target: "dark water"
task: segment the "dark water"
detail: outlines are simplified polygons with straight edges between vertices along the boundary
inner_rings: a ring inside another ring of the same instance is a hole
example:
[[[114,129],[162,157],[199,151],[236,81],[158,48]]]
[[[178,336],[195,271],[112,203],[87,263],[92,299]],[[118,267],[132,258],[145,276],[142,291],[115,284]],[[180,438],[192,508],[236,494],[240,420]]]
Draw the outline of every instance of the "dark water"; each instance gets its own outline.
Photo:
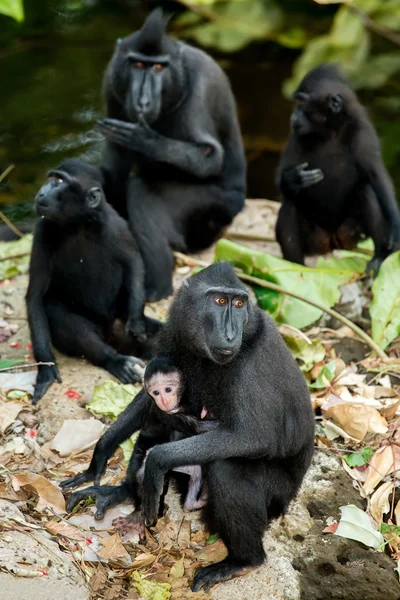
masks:
[[[24,220],[31,210],[31,202],[47,171],[67,156],[79,156],[93,162],[97,162],[101,149],[101,137],[95,126],[96,119],[102,118],[101,82],[104,69],[112,53],[115,40],[126,35],[141,25],[146,12],[135,8],[127,8],[114,2],[106,8],[93,7],[84,12],[68,13],[53,7],[59,4],[46,0],[36,0],[27,4],[27,18],[21,29],[9,19],[0,18],[0,68],[2,87],[0,115],[0,173],[11,164],[16,165],[6,182],[0,185],[0,205],[17,221]],[[290,75],[292,63],[296,55],[271,44],[258,44],[232,56],[213,54],[229,75],[237,101],[248,161],[248,197],[278,198],[273,178],[281,150],[287,134],[291,104],[283,99],[281,92],[282,81]],[[378,129],[389,142],[384,147],[391,161],[390,168],[392,175],[399,174],[400,140],[391,127],[393,115],[381,113]]]

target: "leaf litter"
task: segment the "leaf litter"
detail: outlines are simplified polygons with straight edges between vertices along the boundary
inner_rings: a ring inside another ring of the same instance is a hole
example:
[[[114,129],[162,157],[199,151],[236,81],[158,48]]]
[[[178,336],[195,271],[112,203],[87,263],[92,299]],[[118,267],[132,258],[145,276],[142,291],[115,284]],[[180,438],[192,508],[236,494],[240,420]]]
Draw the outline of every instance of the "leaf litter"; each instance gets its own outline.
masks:
[[[133,505],[125,504],[110,510],[102,521],[95,521],[93,504],[86,503],[71,515],[65,514],[65,500],[57,483],[88,468],[94,445],[106,426],[120,414],[141,388],[136,385],[122,385],[110,380],[95,386],[92,399],[86,407],[95,416],[87,419],[65,419],[55,436],[43,443],[38,435],[40,422],[30,402],[36,372],[16,370],[0,374],[0,496],[0,502],[18,502],[23,511],[18,518],[0,517],[0,530],[38,532],[48,534],[62,553],[68,555],[87,581],[90,589],[90,598],[148,600],[210,598],[209,593],[191,593],[189,584],[197,567],[225,559],[227,551],[217,532],[196,531],[189,516],[175,521],[166,514],[148,533],[144,543],[134,533],[123,536],[112,527],[113,518],[131,513]],[[343,360],[337,346],[354,338],[354,333],[346,326],[334,329],[313,323],[304,331],[287,322],[280,325],[281,333],[307,379],[317,422],[316,446],[322,450],[336,454],[364,502],[364,511],[353,505],[339,507],[342,515],[339,524],[329,518],[324,532],[356,540],[377,551],[387,550],[394,559],[394,568],[400,564],[400,501],[394,494],[398,487],[400,456],[400,350],[395,339],[387,350],[389,357],[387,361],[364,355],[361,360]],[[133,436],[111,459],[101,483],[115,485],[122,480],[135,440]],[[45,577],[46,569],[20,565],[10,556],[0,554],[0,569],[25,577]],[[396,312],[391,310],[385,340],[392,338],[396,327]],[[81,400],[81,394],[73,387],[61,393],[71,402]],[[165,318],[167,303],[161,302],[159,308],[151,306],[152,316]],[[176,276],[183,278],[190,274],[192,267],[184,264],[176,268]],[[338,264],[320,264],[321,269],[339,269]],[[352,275],[340,273],[345,281]]]

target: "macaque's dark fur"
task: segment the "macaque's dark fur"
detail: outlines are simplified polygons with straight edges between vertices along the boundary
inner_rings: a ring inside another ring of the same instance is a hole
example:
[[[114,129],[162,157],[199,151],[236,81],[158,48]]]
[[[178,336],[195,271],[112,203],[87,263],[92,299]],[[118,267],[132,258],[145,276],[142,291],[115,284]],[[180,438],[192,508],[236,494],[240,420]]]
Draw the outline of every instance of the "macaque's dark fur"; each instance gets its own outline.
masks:
[[[144,268],[138,249],[126,223],[106,201],[102,188],[102,177],[98,169],[76,159],[68,159],[50,173],[49,181],[43,185],[36,198],[36,206],[40,216],[35,229],[30,266],[30,276],[27,297],[28,316],[35,359],[39,362],[54,362],[52,343],[59,351],[72,356],[83,356],[93,363],[106,369],[124,382],[140,380],[141,376],[135,369],[137,361],[133,356],[123,356],[105,342],[117,318],[124,323],[131,342],[131,351],[146,354],[145,338],[158,330],[161,324],[144,316]],[[43,365],[39,369],[33,401],[37,402],[55,380],[61,381],[57,368]],[[60,183],[56,183],[53,174],[59,174]]]
[[[224,561],[197,570],[192,590],[209,589],[217,582],[228,578],[245,567],[261,565],[265,557],[261,538],[269,521],[285,512],[290,500],[295,496],[312,458],[314,442],[314,421],[308,390],[303,376],[270,317],[250,302],[246,288],[238,279],[231,266],[225,263],[216,263],[186,280],[171,306],[168,322],[160,333],[159,354],[168,357],[185,376],[185,395],[192,414],[199,414],[204,406],[220,424],[216,430],[157,446],[150,451],[146,461],[143,489],[143,510],[148,524],[156,518],[165,475],[179,465],[202,465],[209,496],[207,512],[210,530],[219,532],[229,551],[228,557]],[[145,424],[152,405],[151,400],[143,391],[97,443],[89,470],[72,480],[72,485],[79,485],[93,479],[98,483],[109,459],[119,443]],[[245,303],[239,308],[234,308],[233,302],[238,296]],[[220,293],[228,300],[222,306],[216,301]],[[80,491],[71,498],[80,499]],[[69,510],[75,505],[74,501],[68,504]]]
[[[276,234],[285,259],[302,264],[306,255],[324,254],[336,248],[352,249],[364,236],[371,236],[375,245],[375,255],[367,267],[367,271],[376,274],[383,259],[392,251],[400,248],[400,217],[392,183],[382,161],[379,140],[372,124],[357,97],[334,66],[322,65],[309,72],[302,81],[294,95],[296,103],[291,119],[291,134],[281,159],[278,174],[278,182],[283,198],[283,203],[278,215]]]
[[[166,35],[165,30],[166,25],[160,9],[151,13],[140,30],[117,42],[116,50],[105,74],[104,89],[108,118],[98,124],[107,141],[102,163],[106,194],[120,213],[127,216],[143,257],[146,271],[146,287],[147,299],[155,301],[172,293],[173,250],[185,252],[200,250],[209,246],[217,239],[244,205],[246,184],[246,165],[234,100],[227,77],[214,60],[204,52]],[[138,54],[157,64],[157,55],[169,62],[160,74],[151,73],[145,99],[141,83],[144,69],[135,69],[134,58]],[[135,168],[135,175],[131,177],[127,194],[128,177],[133,164]],[[148,112],[140,105],[141,99],[148,104]]]

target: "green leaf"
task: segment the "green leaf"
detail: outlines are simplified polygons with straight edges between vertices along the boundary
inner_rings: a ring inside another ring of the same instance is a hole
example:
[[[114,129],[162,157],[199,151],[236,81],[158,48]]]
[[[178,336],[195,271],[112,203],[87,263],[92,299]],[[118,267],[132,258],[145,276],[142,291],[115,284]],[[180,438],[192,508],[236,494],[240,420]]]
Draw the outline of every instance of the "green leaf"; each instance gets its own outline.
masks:
[[[344,269],[339,270],[311,268],[289,262],[266,253],[259,252],[221,238],[216,247],[215,260],[225,260],[242,269],[246,273],[279,285],[285,289],[295,292],[307,298],[328,307],[335,305],[340,299],[340,286],[351,281],[357,280],[361,275]],[[261,307],[269,312],[276,321],[283,323],[288,323],[300,329],[309,325],[318,320],[321,316],[323,311],[293,297],[260,287],[254,286],[255,293]]]
[[[24,13],[23,0],[0,0],[0,13],[8,16],[14,19],[19,22],[24,21]]]
[[[340,48],[345,47],[353,47],[361,41],[364,31],[364,26],[360,18],[355,14],[346,6],[342,5],[337,12],[333,21],[333,26],[330,33],[330,40],[333,46]]]
[[[400,250],[389,256],[383,263],[375,280],[372,287],[373,298],[370,307],[370,312],[372,328],[372,338],[384,350],[390,342],[400,335]]]
[[[123,385],[111,380],[108,380],[99,386],[95,386],[93,396],[91,402],[85,407],[95,414],[101,414],[113,418],[115,418],[127,407],[137,394],[140,388],[136,387],[131,384],[127,384]]]
[[[175,562],[170,571],[170,581],[174,581],[183,577],[185,569],[184,566],[184,557],[182,556],[179,560]]]
[[[366,464],[371,458],[375,451],[371,448],[367,447],[360,452],[353,453],[345,455],[343,457],[347,464],[351,467],[360,467]]]
[[[371,257],[359,253],[342,250],[327,258],[325,257],[320,257],[317,261],[316,267],[319,269],[329,269],[345,273],[357,273],[362,274],[365,272],[366,266]]]
[[[195,39],[201,46],[212,47],[224,52],[234,52],[244,47],[252,41],[272,38],[278,31],[281,25],[283,16],[282,12],[275,0],[239,0],[241,1],[219,2],[211,7],[213,19],[209,21],[184,30],[182,35]],[[187,24],[187,18],[185,14],[176,20],[176,25],[180,27]]]
[[[381,522],[380,530],[382,534],[394,534],[398,536],[400,535],[400,526],[398,525],[388,524],[383,522],[382,524]]]
[[[369,516],[363,511],[354,505],[341,506],[340,508],[342,515],[337,529],[335,535],[358,541],[377,550],[382,550],[385,540],[380,532],[376,531],[372,526]]]
[[[128,463],[133,452],[135,444],[140,432],[138,431],[137,431],[129,438],[120,444],[120,446],[123,452],[125,462]]]
[[[336,63],[340,65],[341,69],[344,73],[351,81],[368,58],[370,46],[370,36],[367,30],[363,29],[362,35],[359,42],[352,46],[347,46],[339,47],[334,45],[330,35],[318,36],[309,42],[303,52],[294,64],[293,71],[293,76],[285,81],[283,85],[283,92],[286,97],[290,98],[300,82],[309,70],[323,63]]]
[[[9,368],[17,365],[24,362],[22,359],[1,359],[0,362],[0,369],[9,369]]]
[[[400,71],[400,51],[376,55],[369,58],[352,77],[352,84],[356,87],[361,87],[369,89],[377,89],[383,87],[393,75]]]
[[[161,583],[142,578],[141,574],[137,571],[135,571],[131,574],[134,580],[133,585],[138,591],[141,597],[145,600],[167,600],[172,597],[170,591],[171,585],[167,583]]]
[[[85,407],[96,415],[102,414],[114,419],[118,417],[123,411],[132,401],[140,390],[140,388],[130,384],[123,385],[111,380],[108,380],[99,386],[95,386],[93,396],[91,402]],[[124,455],[124,460],[128,463],[134,448],[135,442],[140,432],[135,432],[132,436],[120,444],[122,450]]]
[[[207,538],[206,543],[208,545],[215,543],[220,537],[220,534],[218,533],[214,533]]]
[[[326,353],[325,348],[320,340],[318,339],[311,341],[311,344],[304,338],[289,334],[285,332],[282,335],[294,358],[303,362],[300,368],[304,372],[309,372],[317,362],[321,362],[324,358]]]
[[[309,385],[310,388],[317,389],[322,389],[326,387],[326,385],[324,382],[323,377],[329,381],[333,381],[332,380],[335,375],[336,365],[335,361],[330,361],[332,362],[327,363],[320,372],[315,382]]]
[[[33,235],[29,234],[15,241],[4,242],[0,242],[0,280],[9,279],[28,271],[30,255],[32,245]]]
[[[298,49],[304,47],[307,41],[307,33],[303,28],[299,27],[293,27],[281,33],[277,38],[277,42],[283,46],[289,48],[294,49]]]

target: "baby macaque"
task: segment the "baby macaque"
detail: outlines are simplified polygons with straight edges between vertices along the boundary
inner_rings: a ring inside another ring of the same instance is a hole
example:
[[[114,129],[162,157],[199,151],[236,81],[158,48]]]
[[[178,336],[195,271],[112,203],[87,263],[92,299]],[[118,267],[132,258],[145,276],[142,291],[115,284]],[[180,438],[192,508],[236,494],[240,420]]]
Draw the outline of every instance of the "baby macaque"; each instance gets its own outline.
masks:
[[[184,390],[184,374],[165,357],[157,357],[148,364],[144,376],[144,388],[154,402],[147,421],[139,435],[128,467],[127,480],[132,482],[131,487],[135,489],[134,480],[136,480],[135,511],[126,517],[115,519],[113,523],[123,534],[133,527],[138,526],[142,535],[143,523],[141,513],[141,495],[138,489],[141,485],[143,480],[146,457],[151,448],[157,445],[215,429],[218,425],[217,420],[204,420],[207,414],[207,409],[203,408],[199,418],[185,413],[182,401]],[[191,465],[174,468],[175,472],[183,473],[189,476],[189,482],[186,497],[182,509],[186,512],[201,509],[207,502],[207,489],[203,482],[202,469],[200,465]]]

